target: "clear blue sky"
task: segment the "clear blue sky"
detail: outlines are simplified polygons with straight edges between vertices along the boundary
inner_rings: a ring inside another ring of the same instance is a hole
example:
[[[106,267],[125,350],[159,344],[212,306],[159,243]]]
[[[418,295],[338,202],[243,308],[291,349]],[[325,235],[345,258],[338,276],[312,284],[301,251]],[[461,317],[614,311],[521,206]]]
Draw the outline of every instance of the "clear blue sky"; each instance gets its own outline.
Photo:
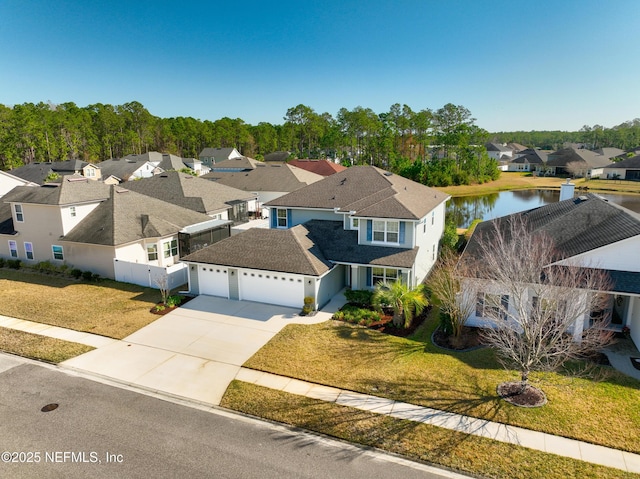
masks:
[[[211,1],[81,0],[0,0],[0,103],[7,105],[38,101],[73,102],[80,106],[96,103],[120,104],[135,100],[159,117],[189,116],[200,119],[241,118],[252,125],[264,121],[281,125],[287,109],[301,103],[335,116],[340,108],[369,107],[378,113],[387,111],[392,103],[408,104],[414,110],[439,108],[450,102],[470,109],[478,125],[490,131],[559,129],[576,131],[585,124],[609,127],[640,116],[640,0],[441,0]]]

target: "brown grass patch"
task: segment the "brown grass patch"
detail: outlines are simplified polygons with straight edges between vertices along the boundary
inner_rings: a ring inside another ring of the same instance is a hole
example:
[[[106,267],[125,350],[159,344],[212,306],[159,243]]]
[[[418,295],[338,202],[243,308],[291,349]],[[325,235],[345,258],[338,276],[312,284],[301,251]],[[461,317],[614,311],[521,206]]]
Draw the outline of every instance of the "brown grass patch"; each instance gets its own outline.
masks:
[[[501,382],[518,379],[516,371],[506,371],[498,365],[493,352],[487,348],[463,353],[451,352],[437,348],[427,340],[436,323],[433,319],[411,339],[389,336],[363,328],[332,321],[315,325],[289,325],[245,363],[246,367],[346,389],[518,426],[634,452],[640,452],[640,409],[631,406],[640,402],[640,382],[616,372],[610,368],[596,367],[587,377],[566,373],[532,374],[532,383],[547,393],[548,405],[535,409],[523,409],[511,405],[497,397],[496,386]]]
[[[98,283],[86,283],[60,277],[43,275],[36,273],[0,269],[0,314],[8,316],[121,339],[155,320],[158,317],[150,313],[150,308],[159,300],[159,292],[153,289],[109,280],[102,280]]]
[[[53,363],[58,363],[93,350],[93,347],[21,331],[0,327],[0,350],[21,356]]]
[[[410,458],[443,466],[465,472],[493,478],[518,479],[613,478],[637,478],[637,475],[576,460],[428,425],[393,418],[262,387],[233,380],[224,396],[221,405],[234,410],[315,431],[349,441],[404,455]]]

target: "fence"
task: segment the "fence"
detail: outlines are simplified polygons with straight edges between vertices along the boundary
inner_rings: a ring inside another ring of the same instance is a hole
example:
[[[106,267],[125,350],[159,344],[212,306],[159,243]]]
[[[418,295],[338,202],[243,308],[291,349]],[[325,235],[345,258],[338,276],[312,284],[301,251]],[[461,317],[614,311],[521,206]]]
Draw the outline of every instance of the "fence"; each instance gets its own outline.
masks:
[[[166,267],[161,267],[150,265],[116,260],[114,260],[115,279],[118,281],[136,284],[142,286],[151,287],[157,289],[159,288],[157,281],[166,275],[169,289],[173,289],[185,284],[188,282],[188,268],[186,264],[180,263]]]

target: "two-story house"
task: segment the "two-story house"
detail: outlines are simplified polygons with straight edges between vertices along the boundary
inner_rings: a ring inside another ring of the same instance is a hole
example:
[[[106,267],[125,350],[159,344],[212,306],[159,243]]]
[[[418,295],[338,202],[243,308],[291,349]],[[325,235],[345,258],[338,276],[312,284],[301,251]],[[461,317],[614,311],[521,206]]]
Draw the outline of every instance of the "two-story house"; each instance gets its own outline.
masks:
[[[297,307],[302,306],[304,297],[314,297],[315,307],[321,307],[345,286],[355,289],[373,288],[377,282],[401,280],[413,287],[423,281],[437,259],[439,241],[444,231],[445,204],[449,196],[436,190],[374,167],[356,166],[266,203],[265,207],[270,208],[270,228],[248,230],[181,259],[189,264],[189,284],[190,292]]]
[[[6,215],[0,219],[0,256],[17,259],[33,264],[44,261],[90,271],[108,278],[150,286],[154,286],[154,278],[167,273],[171,288],[186,283],[185,265],[179,262],[179,250],[191,251],[217,241],[215,231],[230,222],[213,219],[208,215],[116,186],[90,181],[83,177],[64,177],[60,183],[34,187],[23,186],[15,188],[4,197],[5,205],[0,211]],[[185,245],[179,248],[179,241]]]

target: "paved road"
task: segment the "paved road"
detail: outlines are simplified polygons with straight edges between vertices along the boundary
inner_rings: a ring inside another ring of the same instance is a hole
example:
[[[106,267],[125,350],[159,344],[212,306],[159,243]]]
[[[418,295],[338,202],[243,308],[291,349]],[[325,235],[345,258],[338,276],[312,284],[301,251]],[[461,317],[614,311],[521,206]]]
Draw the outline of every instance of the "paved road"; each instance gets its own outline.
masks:
[[[23,478],[179,478],[183,477],[206,478],[379,478],[400,477],[404,479],[452,477],[449,473],[435,474],[426,467],[400,460],[384,459],[390,456],[367,452],[355,447],[233,415],[216,413],[167,401],[96,382],[31,363],[21,364],[0,353],[0,450],[25,454],[13,456],[15,460],[32,460],[38,463],[6,463],[4,453],[0,465],[0,477]],[[55,402],[60,406],[51,412],[42,412],[41,407]]]

